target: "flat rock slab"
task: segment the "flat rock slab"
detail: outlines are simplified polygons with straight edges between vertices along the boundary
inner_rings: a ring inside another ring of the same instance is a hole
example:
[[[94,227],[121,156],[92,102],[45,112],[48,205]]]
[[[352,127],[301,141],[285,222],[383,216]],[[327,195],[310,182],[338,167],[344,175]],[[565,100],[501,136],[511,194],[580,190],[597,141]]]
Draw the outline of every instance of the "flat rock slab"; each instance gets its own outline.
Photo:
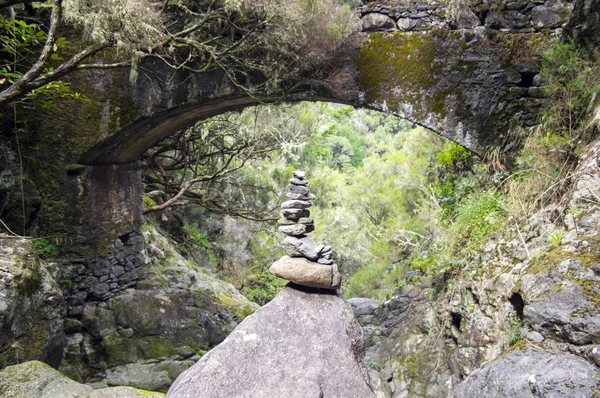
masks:
[[[301,257],[292,257],[284,256],[275,262],[270,268],[270,272],[279,277],[304,286],[321,288],[334,290],[339,288],[339,282],[340,278],[336,278],[333,267],[329,265],[320,264]]]
[[[368,383],[368,375],[364,364],[363,341],[363,332],[353,315],[351,305],[335,294],[319,294],[288,285],[269,303],[245,319],[230,335],[226,340],[207,354],[197,363],[178,378],[168,392],[167,398],[195,398],[199,397],[222,398],[321,398],[376,398]]]
[[[593,397],[600,387],[599,373],[593,365],[578,357],[570,354],[553,354],[549,352],[535,349],[516,349],[500,357],[481,369],[475,370],[465,381],[458,385],[451,397],[456,398],[479,398],[483,397],[506,398],[533,398],[537,397],[556,398],[568,397],[573,398],[586,398]]]

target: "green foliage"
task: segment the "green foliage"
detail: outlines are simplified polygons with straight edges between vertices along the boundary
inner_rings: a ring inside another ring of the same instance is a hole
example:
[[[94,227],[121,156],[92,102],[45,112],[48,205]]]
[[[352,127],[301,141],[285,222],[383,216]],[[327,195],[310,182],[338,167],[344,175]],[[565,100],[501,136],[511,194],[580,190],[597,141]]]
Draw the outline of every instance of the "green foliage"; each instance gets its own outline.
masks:
[[[182,228],[182,230],[185,234],[185,240],[180,246],[190,252],[197,251],[204,255],[209,261],[214,262],[217,260],[213,251],[213,246],[208,238],[208,234],[204,232],[200,232],[196,226],[192,225],[187,225]]]
[[[571,42],[562,42],[556,44],[553,48],[544,53],[543,63],[540,69],[540,76],[544,82],[543,88],[550,101],[549,107],[544,110],[542,120],[545,129],[557,135],[569,137],[571,139],[579,137],[585,125],[586,113],[590,100],[598,91],[600,87],[600,76],[598,68],[584,53]]]
[[[469,166],[464,164],[472,159],[472,157],[469,151],[465,148],[461,146],[454,142],[448,142],[437,154],[436,158],[440,166],[452,169],[454,172],[458,169],[465,169]]]
[[[268,271],[264,271],[248,276],[247,283],[250,287],[244,290],[243,294],[250,300],[259,304],[259,305],[263,305],[272,300],[275,296],[288,282],[275,276]]]
[[[520,342],[523,337],[522,332],[523,325],[523,321],[519,318],[515,317],[511,323],[508,331],[507,332],[506,336],[511,347],[512,346]]]
[[[56,246],[48,241],[46,238],[36,238],[31,241],[39,257],[43,259],[53,257],[58,255],[58,250]]]
[[[507,216],[503,206],[504,198],[502,194],[492,191],[485,191],[483,192],[474,194],[464,199],[458,206],[456,217],[452,226],[453,235],[456,249],[477,249],[484,239],[491,233],[500,229]]]
[[[143,198],[143,202],[146,207],[152,207],[157,205],[156,201],[152,198],[150,196],[144,195]]]
[[[565,234],[565,228],[561,228],[554,231],[549,235],[547,239],[548,243],[550,243],[552,247],[555,247],[561,244]]]

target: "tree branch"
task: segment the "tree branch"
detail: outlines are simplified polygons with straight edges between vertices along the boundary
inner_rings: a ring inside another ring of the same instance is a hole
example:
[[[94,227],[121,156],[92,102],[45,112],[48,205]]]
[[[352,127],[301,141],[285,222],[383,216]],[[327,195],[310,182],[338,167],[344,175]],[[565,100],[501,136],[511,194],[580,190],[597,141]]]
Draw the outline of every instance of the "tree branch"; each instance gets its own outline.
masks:
[[[54,50],[54,46],[60,24],[62,9],[62,0],[53,0],[50,25],[47,35],[47,39],[38,59],[28,71],[12,85],[0,93],[0,107],[11,102],[26,92],[30,90],[29,84],[42,73],[44,65],[51,55]]]

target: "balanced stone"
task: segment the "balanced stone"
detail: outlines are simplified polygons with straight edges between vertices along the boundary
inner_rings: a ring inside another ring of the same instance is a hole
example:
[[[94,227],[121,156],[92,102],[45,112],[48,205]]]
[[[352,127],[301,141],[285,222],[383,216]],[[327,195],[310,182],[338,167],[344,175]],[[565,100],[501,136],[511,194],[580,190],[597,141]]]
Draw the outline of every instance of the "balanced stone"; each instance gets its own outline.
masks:
[[[277,221],[279,225],[295,225],[297,223],[296,221],[283,218]]]
[[[281,206],[282,209],[305,209],[312,206],[311,202],[306,201],[296,200],[290,200],[282,203]]]
[[[302,209],[292,208],[294,209],[283,209],[282,214],[283,212],[283,215],[286,219],[295,221],[301,218],[305,218],[310,216],[310,212],[308,210]]]
[[[314,224],[294,224],[292,225],[283,225],[279,227],[279,231],[291,236],[298,236],[314,231]]]
[[[298,179],[303,180],[305,177],[305,172],[303,171],[297,170],[293,172],[293,176]]]
[[[270,272],[277,276],[300,285],[334,290],[339,288],[339,279],[334,278],[334,270],[332,266],[313,262],[301,257],[293,257],[283,256],[270,267]],[[337,285],[333,282],[337,280]]]
[[[309,191],[308,187],[300,185],[298,185],[288,184],[288,190],[293,193],[296,193],[304,195],[308,195]]]
[[[303,217],[298,219],[297,223],[304,224],[314,224],[314,220],[310,218]]]
[[[316,197],[314,194],[310,193],[309,193],[306,195],[296,193],[288,192],[287,191],[286,195],[289,199],[298,200],[310,201],[316,199]]]
[[[315,243],[311,238],[305,236],[301,238],[291,236],[287,236],[282,242],[282,244],[287,255],[291,257],[304,257],[308,259],[313,261],[317,261],[320,256],[320,253],[324,247],[324,245]]]
[[[309,184],[308,180],[301,180],[296,178],[292,178],[289,180],[290,184],[297,185],[301,185],[305,186]]]
[[[334,262],[335,261],[331,259],[327,259],[323,257],[320,257],[317,262],[320,264],[329,265],[333,264]]]

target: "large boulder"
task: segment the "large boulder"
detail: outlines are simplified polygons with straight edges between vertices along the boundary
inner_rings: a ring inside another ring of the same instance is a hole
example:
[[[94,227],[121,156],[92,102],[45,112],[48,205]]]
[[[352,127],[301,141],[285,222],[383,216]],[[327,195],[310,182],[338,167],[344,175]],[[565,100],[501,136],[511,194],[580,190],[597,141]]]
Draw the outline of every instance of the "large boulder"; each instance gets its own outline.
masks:
[[[600,387],[599,373],[595,367],[579,357],[569,354],[557,354],[536,349],[515,349],[481,369],[476,370],[462,383],[458,385],[452,396],[458,398],[477,398],[484,397],[507,398],[517,397],[521,398],[538,397],[557,398],[561,397],[580,398],[594,397]]]
[[[47,265],[39,260],[31,243],[23,239],[2,236],[0,240],[0,369],[12,364],[33,359],[42,360],[57,368],[61,363],[65,339],[63,329],[64,300],[60,289],[48,270]]]
[[[352,309],[346,301],[334,294],[318,294],[311,290],[287,286],[272,301],[244,320],[225,341],[207,354],[197,363],[178,378],[169,390],[167,397],[176,398],[208,397],[215,398],[243,397],[302,398],[337,397],[352,398],[363,398],[374,397],[363,360],[363,341],[362,330],[353,315]]]
[[[89,386],[78,383],[68,378],[44,363],[37,361],[31,361],[25,363],[8,367],[0,373],[0,397],[7,398],[129,398],[157,398],[164,397],[164,394],[124,387],[104,388],[96,390]]]

